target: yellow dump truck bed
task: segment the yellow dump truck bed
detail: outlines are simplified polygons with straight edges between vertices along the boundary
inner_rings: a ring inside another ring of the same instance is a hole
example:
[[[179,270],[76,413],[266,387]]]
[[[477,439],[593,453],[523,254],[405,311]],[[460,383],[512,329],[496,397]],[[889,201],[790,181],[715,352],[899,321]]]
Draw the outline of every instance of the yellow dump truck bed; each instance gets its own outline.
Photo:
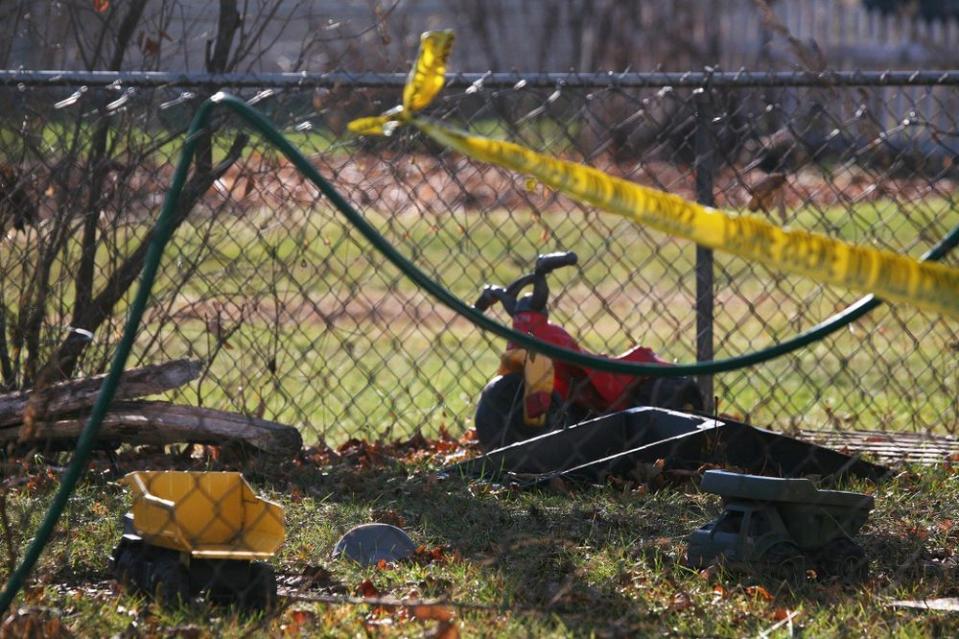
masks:
[[[239,472],[136,471],[125,476],[119,483],[128,487],[133,495],[133,527],[147,543],[189,553],[195,558],[251,560],[268,558],[274,554],[285,538],[282,507],[255,494]]]

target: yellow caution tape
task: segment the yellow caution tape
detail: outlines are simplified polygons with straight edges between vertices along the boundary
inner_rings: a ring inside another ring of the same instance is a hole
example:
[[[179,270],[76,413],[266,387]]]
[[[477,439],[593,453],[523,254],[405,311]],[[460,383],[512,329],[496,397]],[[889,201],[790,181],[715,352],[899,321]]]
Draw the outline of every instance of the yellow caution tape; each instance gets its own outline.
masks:
[[[404,86],[403,104],[393,108],[379,116],[366,117],[353,120],[348,125],[348,131],[361,135],[382,135],[389,136],[399,124],[411,122],[415,113],[429,105],[444,85],[446,67],[455,36],[451,30],[426,32],[422,34],[417,58]]]
[[[552,188],[585,203],[713,249],[724,251],[787,273],[804,275],[813,279],[857,291],[873,293],[887,301],[900,302],[959,318],[959,269],[932,262],[923,262],[889,251],[859,246],[807,231],[782,229],[762,218],[749,215],[733,215],[686,200],[678,196],[621,179],[584,165],[546,156],[518,144],[473,135],[413,114],[427,105],[424,95],[432,99],[444,84],[442,75],[452,41],[451,32],[441,32],[442,37],[429,33],[422,36],[419,56],[404,93],[404,106],[376,118],[363,118],[350,123],[351,132],[388,135],[400,123],[410,123],[433,139],[468,156],[531,176]]]
[[[355,119],[348,123],[348,130],[353,133],[360,135],[390,135],[395,127],[399,124],[394,117],[385,115]]]
[[[451,30],[426,32],[421,35],[420,47],[416,61],[411,71],[404,89],[403,98],[403,106],[407,113],[414,113],[428,106],[444,85],[447,62],[450,55],[454,39],[454,34]]]

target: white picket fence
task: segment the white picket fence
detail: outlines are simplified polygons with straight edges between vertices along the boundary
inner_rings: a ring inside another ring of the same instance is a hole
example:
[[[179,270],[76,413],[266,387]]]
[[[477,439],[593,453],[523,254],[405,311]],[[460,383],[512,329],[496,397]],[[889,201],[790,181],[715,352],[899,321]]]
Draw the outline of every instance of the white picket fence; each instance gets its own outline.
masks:
[[[867,10],[860,0],[785,0],[774,4],[777,15],[793,35],[804,43],[815,41],[826,57],[830,68],[852,70],[955,68],[959,63],[959,19],[928,21],[906,14],[884,14]],[[764,61],[756,57],[762,52],[763,31],[758,13],[752,0],[725,0],[712,5],[717,6],[732,5],[719,16],[722,34],[722,63],[725,68],[734,69],[744,66],[751,68],[763,67]],[[776,38],[771,45],[770,64],[777,67],[787,67],[796,60],[785,47],[781,39]]]

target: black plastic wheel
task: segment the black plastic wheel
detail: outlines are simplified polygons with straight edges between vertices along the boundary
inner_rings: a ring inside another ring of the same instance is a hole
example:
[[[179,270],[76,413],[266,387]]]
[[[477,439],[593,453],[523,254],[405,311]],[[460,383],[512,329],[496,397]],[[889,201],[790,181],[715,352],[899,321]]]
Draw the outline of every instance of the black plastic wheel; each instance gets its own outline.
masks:
[[[574,407],[565,407],[562,398],[554,392],[545,425],[538,427],[527,426],[524,421],[523,408],[524,381],[520,372],[496,377],[487,384],[480,397],[475,417],[475,426],[481,447],[485,450],[492,450],[578,422],[581,417]]]
[[[124,539],[114,550],[111,556],[111,566],[114,577],[128,589],[137,592],[142,592],[143,574],[146,568],[146,564],[144,560],[142,544],[129,542]]]
[[[852,581],[860,581],[868,577],[868,559],[862,547],[852,540],[845,537],[840,537],[829,542],[818,553],[817,567],[824,576],[836,577]]]
[[[138,541],[132,542],[125,539],[114,550],[111,557],[114,577],[132,592],[154,598],[165,605],[177,605],[189,601],[191,595],[189,574],[186,568],[180,561],[179,553],[175,551],[148,545]]]
[[[762,562],[764,569],[784,579],[801,579],[805,577],[806,569],[806,558],[798,546],[789,542],[779,542],[771,546],[762,556]]]
[[[191,600],[189,572],[179,559],[178,553],[166,554],[154,557],[147,572],[148,592],[159,602],[164,605],[171,606],[183,605]]]
[[[253,610],[269,610],[275,605],[277,594],[277,583],[274,569],[271,565],[261,562],[251,562],[249,572],[249,582],[243,590],[238,602],[242,607]]]

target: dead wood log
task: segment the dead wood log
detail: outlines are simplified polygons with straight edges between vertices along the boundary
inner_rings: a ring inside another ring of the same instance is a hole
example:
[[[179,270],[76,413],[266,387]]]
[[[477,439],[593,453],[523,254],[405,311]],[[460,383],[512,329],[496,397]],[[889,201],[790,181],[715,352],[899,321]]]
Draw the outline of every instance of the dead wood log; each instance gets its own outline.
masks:
[[[0,395],[0,428],[24,422],[24,413],[29,403],[36,407],[36,419],[45,419],[90,408],[94,403],[106,374],[58,383],[36,392],[28,390]],[[132,399],[159,393],[179,387],[196,378],[202,369],[202,362],[182,359],[123,372],[115,396],[116,400]]]
[[[125,443],[137,445],[165,445],[183,443],[222,445],[242,442],[272,456],[292,457],[302,448],[302,437],[296,428],[270,421],[212,409],[177,405],[160,401],[138,401],[116,403],[104,417],[97,439],[103,443]],[[87,421],[84,417],[36,423],[32,440],[51,444],[64,443],[73,444]],[[0,428],[0,447],[18,440],[19,426]]]

